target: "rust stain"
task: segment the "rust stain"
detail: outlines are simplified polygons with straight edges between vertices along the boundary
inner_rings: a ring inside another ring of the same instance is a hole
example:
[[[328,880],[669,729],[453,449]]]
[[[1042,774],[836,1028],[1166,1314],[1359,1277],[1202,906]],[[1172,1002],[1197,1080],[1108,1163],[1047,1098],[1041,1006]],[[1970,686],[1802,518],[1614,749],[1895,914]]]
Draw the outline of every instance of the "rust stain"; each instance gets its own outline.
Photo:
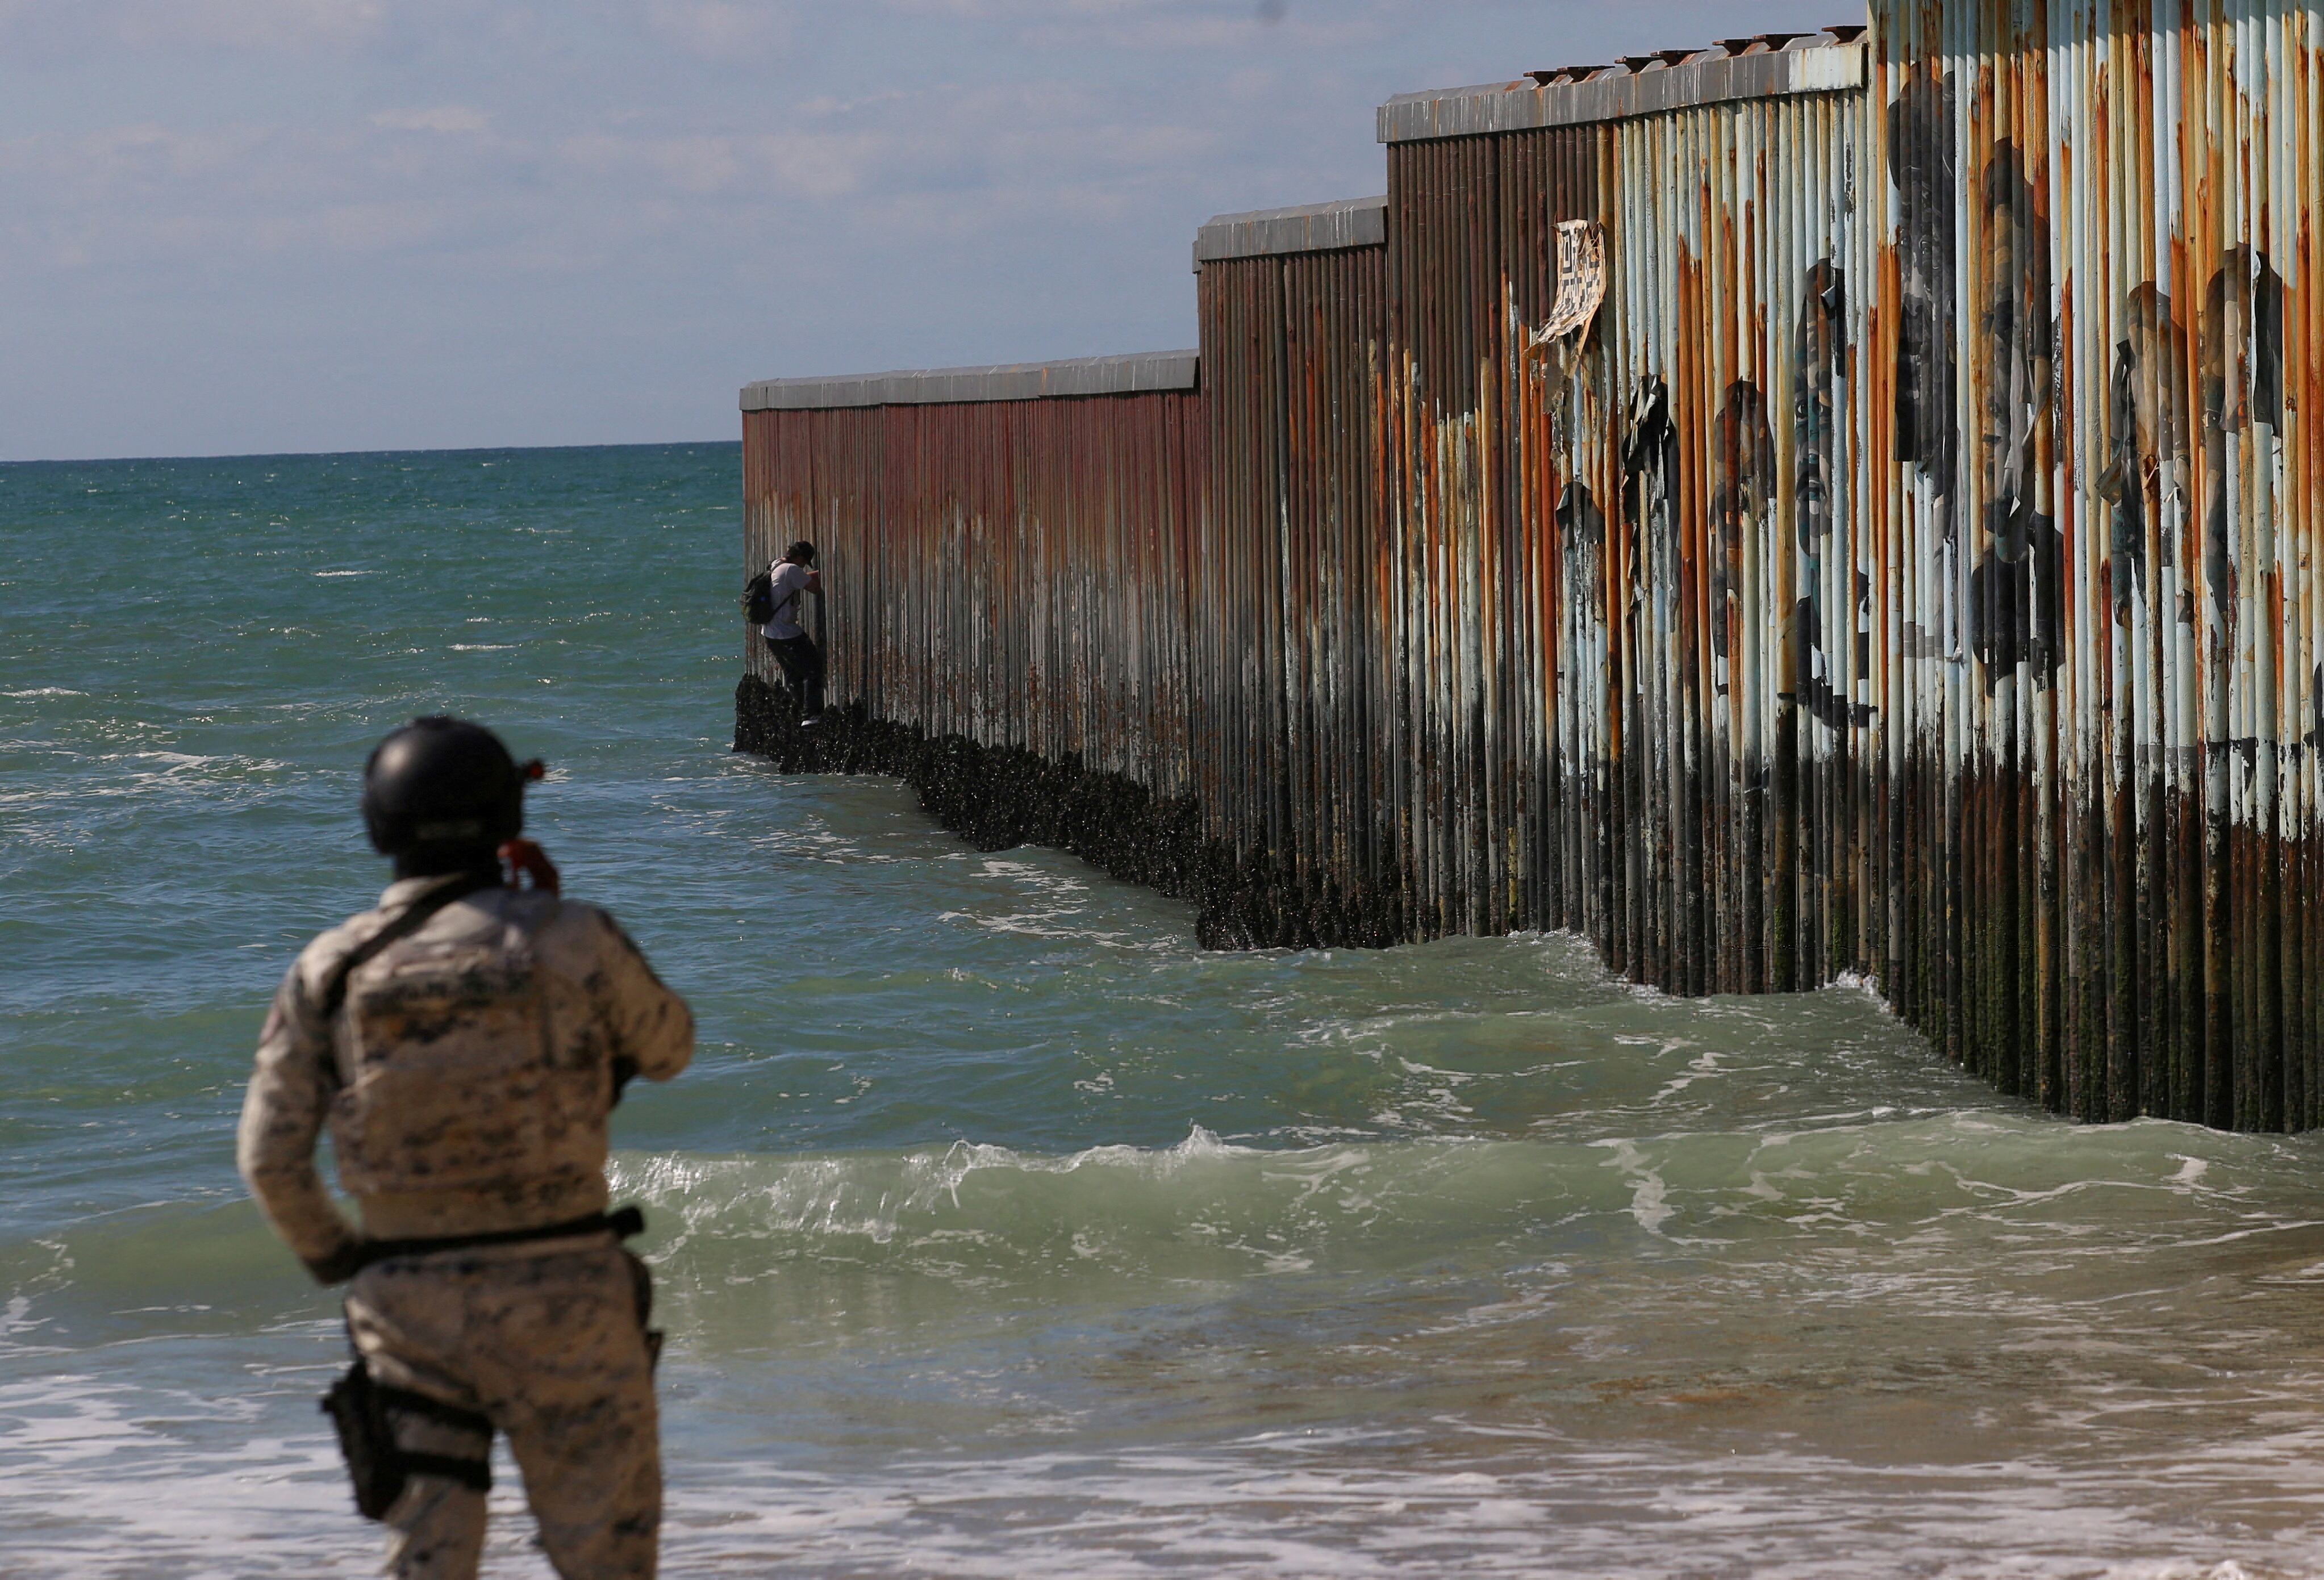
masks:
[[[1620,119],[1389,143],[1384,243],[1204,263],[1199,391],[940,408],[752,413],[745,422],[746,532],[756,556],[792,534],[826,543],[835,687],[879,718],[1098,766],[1198,807],[1203,829],[1274,907],[1235,939],[1311,942],[1566,926],[1589,935],[1619,972],[1679,992],[1754,991],[1866,976],[1941,1049],[2007,1089],[2089,1120],[2150,1114],[2264,1130],[2324,1124],[2324,927],[2308,921],[2323,878],[2324,584],[2316,559],[2324,319],[2310,282],[2324,85],[2310,14],[2273,0],[2235,14],[2133,0],[2086,39],[2052,10],[1876,0],[1863,87],[1699,103]],[[1572,344],[1532,344],[1554,302],[1554,225],[1578,218],[1605,227],[1606,302]]]

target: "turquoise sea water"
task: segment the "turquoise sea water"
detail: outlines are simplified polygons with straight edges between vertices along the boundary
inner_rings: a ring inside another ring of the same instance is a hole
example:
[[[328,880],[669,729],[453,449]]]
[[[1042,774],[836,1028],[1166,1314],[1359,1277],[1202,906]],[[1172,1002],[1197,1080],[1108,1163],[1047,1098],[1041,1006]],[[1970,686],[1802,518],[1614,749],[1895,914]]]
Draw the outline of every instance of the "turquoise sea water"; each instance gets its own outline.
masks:
[[[611,905],[701,1015],[698,1064],[674,1087],[638,1091],[618,1119],[620,1187],[648,1206],[670,1345],[664,1370],[671,1575],[2295,1575],[2324,1570],[2324,1145],[2151,1125],[2077,1130],[2000,1100],[1945,1066],[1859,991],[1688,1004],[1623,988],[1568,938],[1460,941],[1379,953],[1204,955],[1184,909],[1047,851],[970,852],[885,780],[788,778],[730,754],[739,454],[716,446],[5,466],[0,474],[0,1576],[340,1575],[371,1571],[375,1536],[353,1517],[314,1401],[342,1354],[335,1315],[244,1204],[231,1168],[232,1125],[264,1001],[291,954],[385,881],[354,817],[360,759],[382,731],[418,711],[472,712],[554,767],[531,815],[576,894]],[[491,1572],[539,1575],[504,1459]]]

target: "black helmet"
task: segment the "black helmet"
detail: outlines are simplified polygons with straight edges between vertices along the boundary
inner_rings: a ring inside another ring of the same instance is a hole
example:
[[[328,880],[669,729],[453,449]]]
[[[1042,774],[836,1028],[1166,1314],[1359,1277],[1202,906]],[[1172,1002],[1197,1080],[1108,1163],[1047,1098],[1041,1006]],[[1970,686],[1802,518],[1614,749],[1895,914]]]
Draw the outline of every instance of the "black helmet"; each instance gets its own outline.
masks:
[[[384,738],[367,761],[362,808],[371,843],[383,854],[401,859],[418,854],[491,851],[522,831],[522,793],[528,779],[539,776],[539,764],[520,767],[493,731],[472,722],[446,716],[419,718]]]

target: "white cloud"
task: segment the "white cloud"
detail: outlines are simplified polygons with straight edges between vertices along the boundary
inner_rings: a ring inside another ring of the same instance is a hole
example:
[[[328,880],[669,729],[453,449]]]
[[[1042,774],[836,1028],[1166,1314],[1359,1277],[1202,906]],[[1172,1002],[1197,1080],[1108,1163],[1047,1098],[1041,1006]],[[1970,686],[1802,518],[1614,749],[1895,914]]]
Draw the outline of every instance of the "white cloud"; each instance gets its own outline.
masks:
[[[1527,67],[1828,18],[1818,0],[1646,0],[1614,11],[1580,0],[1292,0],[1281,23],[1264,23],[1256,0],[0,0],[0,56],[26,86],[0,106],[0,271],[11,310],[0,317],[0,447],[12,455],[676,436],[730,432],[733,388],[750,377],[878,366],[1018,360],[1189,343],[1194,334],[1186,242],[1209,214],[1381,191],[1372,109],[1391,92],[1508,76]],[[117,423],[126,392],[165,383],[244,394],[146,414],[131,435]],[[329,381],[332,367],[372,369],[355,399]]]
[[[0,142],[0,169],[16,179],[22,208],[69,209],[116,206],[129,198],[155,197],[214,182],[228,173],[247,167],[273,134],[263,127],[235,127],[185,133],[154,123],[132,123],[75,136],[42,134]]]
[[[798,133],[749,135],[650,136],[595,132],[565,140],[557,149],[564,161],[595,177],[644,179],[659,193],[706,198],[731,192],[770,194],[822,199],[836,198],[858,190],[888,146],[879,134]]]
[[[646,14],[649,26],[656,34],[682,50],[708,60],[762,51],[789,40],[794,21],[794,7],[785,0],[648,0]]]
[[[106,41],[137,49],[192,45],[278,50],[352,42],[374,32],[387,18],[383,0],[0,0],[0,38],[56,45]]]
[[[490,129],[490,117],[479,111],[465,106],[449,105],[425,108],[410,108],[379,112],[371,117],[372,124],[389,131],[420,132],[450,134],[484,133]]]
[[[1380,39],[1408,22],[1411,6],[1395,0],[1304,0],[1304,4],[1261,0],[880,0],[881,4],[900,13],[951,18],[1006,28],[1028,47],[1054,50],[1094,49],[1159,53],[1276,47],[1350,47]]]

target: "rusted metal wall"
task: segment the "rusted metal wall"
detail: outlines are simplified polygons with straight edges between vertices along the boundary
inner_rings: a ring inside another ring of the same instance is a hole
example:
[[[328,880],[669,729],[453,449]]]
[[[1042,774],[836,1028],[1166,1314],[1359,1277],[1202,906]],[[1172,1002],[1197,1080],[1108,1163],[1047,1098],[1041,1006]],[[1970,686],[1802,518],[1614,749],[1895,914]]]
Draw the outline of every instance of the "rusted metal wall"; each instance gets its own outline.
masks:
[[[856,584],[834,613],[841,689],[887,716],[1095,757],[1202,805],[1205,829],[1312,915],[1277,942],[1573,927],[1632,978],[1683,993],[1775,990],[1861,976],[1953,1056],[2008,1089],[2089,1119],[2156,1114],[2252,1129],[2324,1123],[2324,927],[2309,921],[2324,872],[2316,749],[2324,734],[2324,580],[2315,573],[2324,319],[2307,282],[2324,114],[2318,13],[2281,0],[1947,5],[1876,0],[1872,29],[1769,37],[1394,101],[1380,113],[1390,190],[1378,223],[1344,204],[1219,222],[1198,243],[1204,392],[1175,399],[1165,445],[1019,410],[786,412],[752,430],[752,530],[844,519]],[[1118,466],[1171,547],[1091,580],[1093,479]],[[1595,225],[1607,288],[1585,327],[1558,336],[1557,225]],[[1031,510],[1019,479],[1047,467],[1064,479]]]
[[[1578,921],[1605,934],[1622,968],[1681,991],[1753,991],[1802,987],[1865,964],[1855,907],[1858,790],[1851,769],[1868,749],[1857,635],[1866,607],[1852,437],[1860,427],[1847,348],[1860,342],[1846,284],[1862,272],[1849,193],[1857,122],[1847,96],[1822,94],[1711,106],[1618,124],[1608,137],[1615,176],[1607,216],[1612,281],[1599,336],[1549,369],[1577,489],[1564,512],[1572,661],[1559,680],[1576,698],[1603,696],[1599,768],[1585,740],[1573,750],[1613,831]]]
[[[1327,917],[1354,908],[1385,923],[1402,892],[1390,804],[1391,767],[1380,734],[1395,673],[1384,603],[1390,583],[1382,431],[1387,265],[1382,246],[1329,246],[1321,249],[1206,257],[1199,269],[1204,385],[1210,427],[1208,505],[1192,604],[1198,772],[1208,832],[1242,853],[1265,859],[1296,898]]]
[[[1559,551],[1558,521],[1606,483],[1584,475],[1594,414],[1572,402],[1552,402],[1526,343],[1554,299],[1549,240],[1556,221],[1598,217],[1608,173],[1604,139],[1593,129],[1535,131],[1395,144],[1389,153],[1391,566],[1389,608],[1401,726],[1392,761],[1391,797],[1404,839],[1416,932],[1494,932],[1529,925],[1588,924],[1582,894],[1603,876],[1602,788],[1593,789],[1574,754],[1595,763],[1604,746],[1592,726],[1604,711],[1558,690],[1559,664],[1585,662],[1566,638],[1568,556]],[[1582,440],[1553,431],[1554,418],[1584,423]]]
[[[1208,443],[1200,397],[1191,390],[745,412],[746,564],[755,570],[802,537],[816,543],[828,590],[822,620],[834,700],[862,703],[877,718],[1058,758],[1075,754],[1093,771],[1123,774],[1172,797],[1190,789],[1185,608]],[[771,684],[779,675],[761,641],[745,637],[751,672]]]
[[[1547,919],[1587,931],[1622,970],[1680,991],[1798,987],[1863,972],[1952,1054],[2007,1089],[2093,1119],[2153,1113],[2262,1129],[2316,1123],[2321,940],[2310,937],[2320,611],[2309,573],[2317,454],[2299,418],[2319,355],[2303,266],[2318,192],[2316,14],[2295,6],[1881,5],[1863,89],[1820,65],[1813,91],[1739,96],[1555,131],[1434,132],[1558,120],[1558,86],[1444,96],[1382,116],[1433,134],[1390,145],[1394,256],[1417,261],[1397,292],[1407,533],[1427,558],[1426,666],[1444,676],[1421,760],[1446,780],[1421,868],[1447,926],[1499,926],[1497,861],[1515,831],[1563,845],[1520,858]],[[1614,280],[1597,325],[1545,370],[1521,334],[1546,308],[1522,299],[1547,249],[1513,231],[1546,210],[1600,220]],[[1572,135],[1598,149],[1601,202],[1497,198],[1487,171],[1534,138]],[[1512,513],[1527,545],[1557,544],[1531,602],[1550,633],[1536,666],[1495,638],[1494,588]],[[1553,711],[1545,819],[1527,818],[1524,771],[1491,770],[1508,676]],[[1700,69],[1677,56],[1632,63],[1637,84]]]
[[[2314,926],[2319,633],[2324,599],[2313,574],[2319,452],[2312,427],[2324,326],[2308,279],[2324,87],[2315,8],[2282,3],[1877,6],[1868,137],[1884,255],[1876,354],[1895,388],[1876,416],[1882,527],[1917,573],[1902,608],[1909,653],[1893,698],[1904,762],[1922,790],[1906,856],[1941,875],[1911,915],[1895,978],[1899,999],[1974,1065],[2090,1118],[2155,1113],[2252,1129],[2316,1125],[2322,930]]]
[[[1598,938],[1617,969],[1680,992],[1749,991],[1805,984],[1863,965],[1860,765],[1877,716],[1862,704],[1866,548],[1860,535],[1860,395],[1851,357],[1863,320],[1846,287],[1868,255],[1852,202],[1861,96],[1824,92],[1738,99],[1622,121],[1390,144],[1409,688],[1420,722],[1409,766],[1424,914],[1447,931],[1563,924]],[[1585,331],[1536,345],[1555,300],[1554,226],[1594,221],[1606,237],[1607,297]]]

